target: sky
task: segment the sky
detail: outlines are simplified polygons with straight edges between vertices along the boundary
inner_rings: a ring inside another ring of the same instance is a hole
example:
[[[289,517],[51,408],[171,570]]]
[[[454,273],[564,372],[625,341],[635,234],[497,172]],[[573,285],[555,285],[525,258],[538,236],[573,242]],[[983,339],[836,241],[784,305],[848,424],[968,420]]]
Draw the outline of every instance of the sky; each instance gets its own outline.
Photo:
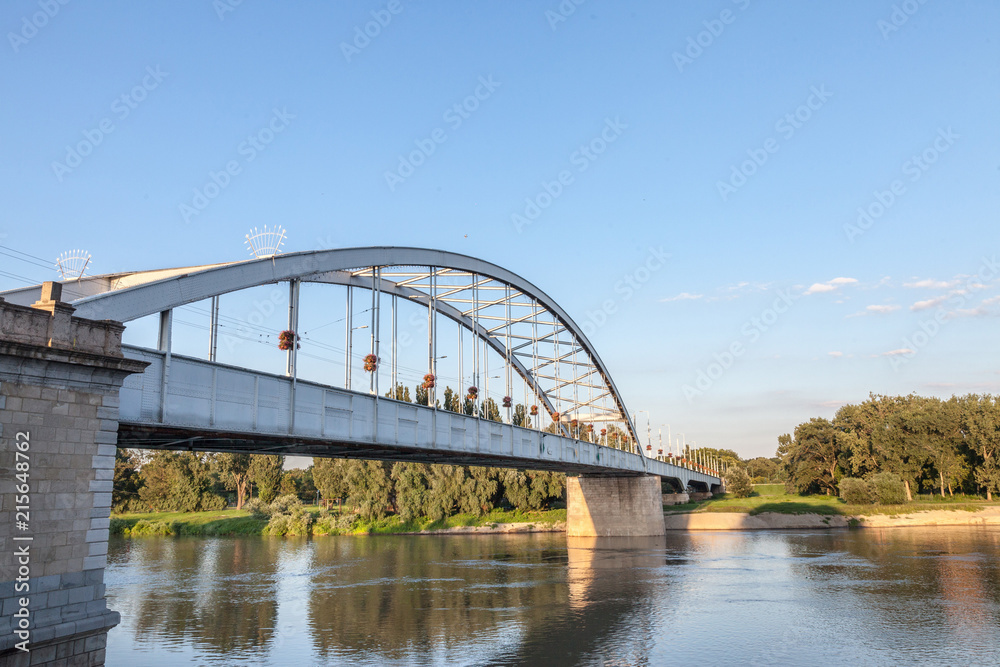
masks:
[[[518,273],[553,297],[587,332],[631,411],[648,410],[648,429],[749,456],[773,456],[779,435],[873,393],[934,395],[1000,392],[996,329],[1000,312],[1000,123],[1000,4],[983,1],[760,2],[749,0],[678,3],[588,1],[496,2],[108,2],[9,1],[0,6],[2,100],[0,104],[0,291],[58,277],[52,264],[61,252],[85,248],[93,257],[88,274],[245,260],[244,236],[251,228],[280,224],[288,231],[285,252],[376,245],[433,247],[479,257]]]

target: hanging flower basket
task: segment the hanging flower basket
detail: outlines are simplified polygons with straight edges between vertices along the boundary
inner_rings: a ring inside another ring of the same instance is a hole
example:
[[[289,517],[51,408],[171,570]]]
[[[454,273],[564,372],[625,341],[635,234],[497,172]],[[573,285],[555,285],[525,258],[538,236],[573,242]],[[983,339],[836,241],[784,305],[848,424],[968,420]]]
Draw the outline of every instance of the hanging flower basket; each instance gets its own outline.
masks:
[[[378,357],[374,354],[369,354],[364,357],[364,370],[368,372],[375,372],[377,369]]]
[[[535,416],[538,414],[538,406],[536,405],[531,405],[530,408],[530,415]]]
[[[607,429],[601,429],[600,434],[603,437],[607,435]]]
[[[504,408],[511,408],[512,406],[512,398],[509,396],[505,396],[503,399],[503,403],[502,403]]]
[[[648,451],[652,451],[652,446],[649,444],[647,444],[646,449]]]
[[[558,422],[560,417],[560,413],[559,412],[556,412],[552,413],[552,419],[554,422]]]
[[[292,330],[284,330],[279,335],[278,349],[285,351],[290,350],[294,347],[297,349],[301,348],[301,344],[298,341],[300,337]]]
[[[435,383],[436,379],[435,375],[429,373],[424,376],[423,381],[422,387],[425,389],[430,389],[435,387]]]
[[[467,391],[467,400],[473,401],[477,399],[478,395],[478,388],[474,386],[470,386]]]

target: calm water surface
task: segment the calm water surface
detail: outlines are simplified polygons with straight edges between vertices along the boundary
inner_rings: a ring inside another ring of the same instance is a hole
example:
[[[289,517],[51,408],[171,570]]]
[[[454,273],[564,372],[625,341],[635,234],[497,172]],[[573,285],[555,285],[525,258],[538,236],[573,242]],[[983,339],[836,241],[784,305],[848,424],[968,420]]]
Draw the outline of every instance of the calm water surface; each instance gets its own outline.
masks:
[[[678,534],[648,539],[567,539],[563,534],[464,536],[324,537],[313,540],[270,538],[154,538],[111,541],[106,579],[110,607],[121,612],[124,621],[109,634],[108,664],[133,667],[179,665],[477,665],[481,664],[596,665],[916,665],[999,665],[1000,657],[1000,527]]]

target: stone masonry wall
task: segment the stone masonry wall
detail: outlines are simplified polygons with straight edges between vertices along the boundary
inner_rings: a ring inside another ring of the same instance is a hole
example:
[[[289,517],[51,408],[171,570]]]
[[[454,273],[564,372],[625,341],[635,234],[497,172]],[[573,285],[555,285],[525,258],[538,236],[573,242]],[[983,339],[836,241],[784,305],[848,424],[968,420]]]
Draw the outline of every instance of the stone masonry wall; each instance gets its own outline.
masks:
[[[54,298],[28,309],[0,301],[0,498],[0,612],[0,665],[103,665],[107,630],[120,622],[119,613],[107,610],[104,581],[118,423],[118,391],[125,376],[143,369],[143,364],[121,358],[120,346],[121,324],[73,319],[71,307],[58,301],[58,290]],[[16,648],[24,639],[24,624],[30,632],[27,653]]]

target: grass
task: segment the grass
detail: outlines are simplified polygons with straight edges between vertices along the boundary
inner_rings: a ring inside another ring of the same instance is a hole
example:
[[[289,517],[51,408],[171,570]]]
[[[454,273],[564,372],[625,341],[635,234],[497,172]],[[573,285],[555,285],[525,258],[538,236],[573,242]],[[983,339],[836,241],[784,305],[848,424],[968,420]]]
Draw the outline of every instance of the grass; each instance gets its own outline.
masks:
[[[987,507],[1000,506],[1000,502],[989,502],[974,496],[961,496],[942,498],[938,496],[920,496],[913,502],[902,505],[849,505],[836,496],[816,495],[801,496],[787,493],[781,484],[755,485],[754,494],[747,498],[735,498],[728,494],[717,496],[709,500],[665,507],[666,513],[715,512],[746,513],[752,515],[768,512],[791,514],[843,515],[850,516],[877,515],[896,515],[935,510],[965,511],[974,512]]]
[[[262,535],[268,519],[255,519],[244,510],[227,509],[217,511],[195,512],[161,512],[112,515],[110,534],[135,537],[176,535],[193,536],[235,536]],[[566,520],[566,509],[557,509],[534,512],[495,509],[486,515],[459,514],[437,521],[425,517],[409,522],[403,522],[394,514],[383,519],[370,521],[356,519],[349,529],[314,530],[314,534],[393,534],[425,531],[465,526],[492,526],[509,523],[532,523],[540,525],[549,525]],[[319,516],[319,507],[312,506],[307,508],[315,516]]]

